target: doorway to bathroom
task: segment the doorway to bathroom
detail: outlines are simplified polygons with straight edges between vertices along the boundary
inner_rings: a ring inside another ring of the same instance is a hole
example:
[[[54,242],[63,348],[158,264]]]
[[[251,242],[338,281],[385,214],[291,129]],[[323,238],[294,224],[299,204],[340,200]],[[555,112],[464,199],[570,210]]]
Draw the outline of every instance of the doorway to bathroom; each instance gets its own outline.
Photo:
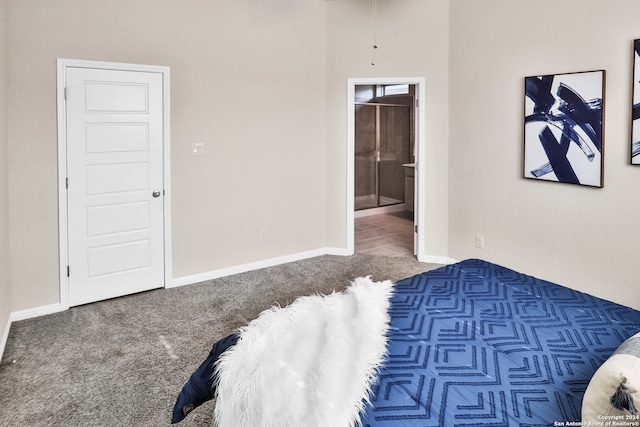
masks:
[[[348,155],[347,246],[349,253],[362,252],[361,235],[361,225],[363,217],[376,216],[376,223],[389,216],[402,217],[410,235],[408,243],[405,235],[402,239],[408,247],[409,255],[422,259],[424,251],[418,230],[424,214],[419,190],[421,149],[424,142],[424,118],[420,111],[420,103],[424,95],[424,78],[350,78],[348,82]],[[383,225],[386,230],[370,230],[377,240],[384,241],[380,236],[390,228]],[[393,241],[400,236],[390,236]]]

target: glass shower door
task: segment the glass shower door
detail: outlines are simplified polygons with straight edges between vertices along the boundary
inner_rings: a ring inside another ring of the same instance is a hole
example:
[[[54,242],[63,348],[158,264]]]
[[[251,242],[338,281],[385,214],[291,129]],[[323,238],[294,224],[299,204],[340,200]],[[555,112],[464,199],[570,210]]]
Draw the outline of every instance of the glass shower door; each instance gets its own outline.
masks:
[[[355,209],[357,210],[377,207],[377,156],[376,145],[377,123],[377,109],[375,105],[355,105]]]
[[[410,125],[409,108],[405,106],[387,105],[379,105],[378,121],[379,125],[379,141],[378,188],[378,206],[386,206],[405,202],[405,173],[403,164],[409,163],[410,155]]]
[[[405,195],[404,184],[405,180],[403,163],[408,163],[411,155],[410,150],[410,109],[405,105],[397,105],[370,103],[364,103],[355,105],[355,209],[358,210],[404,203]]]

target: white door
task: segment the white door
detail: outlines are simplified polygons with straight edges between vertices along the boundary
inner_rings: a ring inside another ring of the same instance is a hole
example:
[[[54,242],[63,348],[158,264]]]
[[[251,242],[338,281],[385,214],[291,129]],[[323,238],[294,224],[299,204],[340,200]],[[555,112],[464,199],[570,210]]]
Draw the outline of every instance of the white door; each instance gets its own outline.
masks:
[[[73,306],[152,289],[164,286],[163,139],[163,77],[161,73],[68,67],[66,72],[67,198],[68,261],[69,304]]]

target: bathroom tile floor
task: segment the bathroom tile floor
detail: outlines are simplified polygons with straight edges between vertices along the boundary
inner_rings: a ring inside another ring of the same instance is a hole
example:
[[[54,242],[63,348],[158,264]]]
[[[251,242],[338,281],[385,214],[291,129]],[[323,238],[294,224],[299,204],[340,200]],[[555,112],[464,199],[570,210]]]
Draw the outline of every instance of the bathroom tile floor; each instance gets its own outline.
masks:
[[[408,212],[403,212],[390,213],[360,217],[355,219],[355,252],[372,255],[413,257],[414,253],[413,220]]]

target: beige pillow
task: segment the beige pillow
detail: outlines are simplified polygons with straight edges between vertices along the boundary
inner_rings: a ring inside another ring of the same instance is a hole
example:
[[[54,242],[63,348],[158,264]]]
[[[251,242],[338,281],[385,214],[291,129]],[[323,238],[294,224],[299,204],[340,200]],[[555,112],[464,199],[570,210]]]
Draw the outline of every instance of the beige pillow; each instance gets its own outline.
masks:
[[[613,420],[624,421],[638,421],[640,418],[630,417],[635,414],[640,415],[635,408],[640,409],[640,332],[625,341],[616,350],[597,370],[590,381],[584,395],[582,406],[582,425],[605,425],[604,422]]]

